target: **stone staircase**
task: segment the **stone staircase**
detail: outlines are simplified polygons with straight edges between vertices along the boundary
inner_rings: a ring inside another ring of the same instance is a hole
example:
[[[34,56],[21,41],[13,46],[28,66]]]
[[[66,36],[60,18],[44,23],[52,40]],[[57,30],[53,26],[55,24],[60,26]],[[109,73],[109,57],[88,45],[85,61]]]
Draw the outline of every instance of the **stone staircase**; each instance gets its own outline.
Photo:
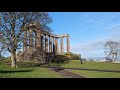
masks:
[[[19,54],[18,54],[17,58],[18,62],[21,61],[26,62],[30,62],[41,63],[41,64],[49,62],[48,61],[48,59],[49,61],[52,56],[52,54],[51,53],[47,53],[44,51],[37,49],[39,50],[35,50],[31,51],[29,50],[25,52],[23,52]]]
[[[20,53],[18,56],[17,60],[19,61],[23,61],[24,63],[24,61],[31,62],[39,63],[43,64],[51,62],[59,62],[57,63],[61,62],[65,62],[68,61],[72,59],[74,60],[76,57],[79,58],[79,55],[74,54],[70,55],[71,54],[65,55],[55,55],[55,53],[51,52],[46,52],[40,49],[35,50],[31,51],[29,50],[25,52]]]

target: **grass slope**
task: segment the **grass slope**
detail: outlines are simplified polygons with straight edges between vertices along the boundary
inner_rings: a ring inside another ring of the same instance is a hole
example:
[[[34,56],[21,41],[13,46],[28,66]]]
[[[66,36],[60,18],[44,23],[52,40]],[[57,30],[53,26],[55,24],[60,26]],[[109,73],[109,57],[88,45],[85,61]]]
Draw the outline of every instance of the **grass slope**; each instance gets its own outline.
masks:
[[[55,64],[55,65],[63,67],[74,68],[86,68],[91,69],[106,70],[120,70],[120,64],[111,63],[101,62],[84,62],[82,65],[79,60],[71,60],[71,61],[65,64],[66,63],[62,64],[57,64],[59,65]],[[81,70],[68,70],[79,75],[84,76],[88,78],[120,78],[120,73],[114,72],[101,72],[95,71]]]
[[[10,61],[8,60],[2,60],[4,61],[0,61],[0,78],[62,78],[62,77],[58,75],[59,74],[55,72],[50,70],[51,69],[46,68],[36,67],[31,67],[30,64],[26,63],[18,63],[19,68],[15,69],[14,68],[10,68],[10,64],[9,66]],[[103,62],[84,62],[84,64],[81,64],[79,60],[72,60],[69,62],[62,63],[56,64],[50,64],[54,66],[54,65],[63,67],[76,68],[86,68],[91,69],[106,70],[106,69],[109,70],[120,70],[120,64],[116,64]],[[96,71],[80,70],[67,70],[69,71],[85,77],[90,78],[120,78],[120,73],[112,72],[100,72]]]
[[[77,68],[86,68],[93,69],[104,70],[108,69],[106,70],[120,70],[120,64],[118,63],[114,64],[116,63],[112,63],[100,62],[84,62],[82,65],[79,60],[71,60],[69,63],[65,64],[61,64],[62,67]]]
[[[72,72],[85,77],[88,78],[120,78],[120,73],[110,72],[102,72],[92,71],[78,70],[70,70],[70,72]]]
[[[18,66],[20,67],[15,69],[14,68],[10,68],[10,67],[9,63],[8,65],[4,63],[9,61],[7,60],[4,61],[0,61],[0,78],[61,78],[61,76],[59,76],[56,72],[52,71],[51,70],[47,68],[33,67],[22,67]]]

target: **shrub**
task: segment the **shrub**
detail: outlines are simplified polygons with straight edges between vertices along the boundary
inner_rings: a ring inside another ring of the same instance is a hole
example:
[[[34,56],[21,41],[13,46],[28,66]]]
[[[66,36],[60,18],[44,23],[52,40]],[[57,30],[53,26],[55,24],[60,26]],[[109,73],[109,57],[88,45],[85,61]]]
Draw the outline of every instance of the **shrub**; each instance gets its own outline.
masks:
[[[65,53],[64,55],[70,58],[71,59],[77,60],[81,58],[80,54],[74,54],[70,52],[71,53]]]

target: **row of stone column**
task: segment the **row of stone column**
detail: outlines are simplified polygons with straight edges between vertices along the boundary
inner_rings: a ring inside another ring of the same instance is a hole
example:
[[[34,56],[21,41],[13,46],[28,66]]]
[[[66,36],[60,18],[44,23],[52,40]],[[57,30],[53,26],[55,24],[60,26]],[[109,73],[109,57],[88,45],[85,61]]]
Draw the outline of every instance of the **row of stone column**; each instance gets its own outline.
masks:
[[[28,32],[27,34],[27,31],[24,31],[24,45],[23,49],[24,51],[28,50],[27,44],[29,47],[29,50],[33,50],[39,48],[40,48],[47,52],[54,52],[58,53],[63,54],[64,50],[63,45],[64,47],[63,42],[63,38],[66,37],[67,39],[66,38],[67,49],[67,53],[70,53],[70,45],[69,36],[68,35],[66,36],[59,36],[61,37],[45,34],[41,34],[41,31],[39,30],[38,29],[35,33],[35,46],[34,48],[33,39],[33,30],[31,29],[27,30],[29,31],[29,38],[27,36]],[[60,50],[59,52],[58,38],[60,38]],[[28,43],[26,42],[28,42],[29,39],[29,46]]]
[[[65,37],[66,37],[66,43],[67,47],[66,45],[67,49],[67,53],[70,53],[70,45],[69,36],[62,36],[60,38],[60,46],[61,54],[63,54],[64,50],[63,46],[64,48],[63,39]]]
[[[23,46],[23,51],[27,51],[28,50],[28,46],[29,46],[29,50],[33,50],[34,49],[33,46],[34,48],[33,41],[33,30],[31,29],[24,31],[24,35]],[[41,42],[41,38],[40,40],[41,34],[40,30],[37,30],[37,32],[35,32],[35,49],[40,48],[41,48],[41,44],[40,46]],[[28,33],[27,32],[29,31],[29,33]],[[29,34],[29,38],[28,35],[28,34]],[[29,39],[29,44],[28,42]]]

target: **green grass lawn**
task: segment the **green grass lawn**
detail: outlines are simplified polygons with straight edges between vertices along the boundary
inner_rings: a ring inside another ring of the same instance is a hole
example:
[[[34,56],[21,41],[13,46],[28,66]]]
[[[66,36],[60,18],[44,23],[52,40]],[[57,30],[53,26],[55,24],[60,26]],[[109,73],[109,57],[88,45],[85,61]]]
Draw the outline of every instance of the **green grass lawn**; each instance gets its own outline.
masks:
[[[101,72],[93,71],[79,70],[67,70],[69,71],[77,74],[81,76],[83,76],[87,78],[120,78],[120,73],[110,72]]]
[[[9,66],[10,61],[8,60],[3,60],[5,61],[0,61],[0,78],[63,78],[56,72],[52,71],[49,69],[47,68],[37,67],[36,68],[33,64],[32,67],[30,63],[18,63],[18,67],[20,68],[13,69],[15,68],[10,68],[10,64]],[[107,70],[120,70],[120,64],[116,64],[103,62],[84,62],[84,64],[81,64],[79,60],[71,60],[71,61],[63,63],[55,64],[55,63],[53,64],[52,62],[51,66],[58,66],[62,67],[75,68],[86,68],[90,69]],[[120,78],[120,73],[114,72],[100,72],[96,71],[80,70],[71,70],[69,69],[68,71],[72,72],[85,77],[90,78]]]
[[[20,68],[10,68],[10,65],[6,65],[5,62],[9,62],[6,60],[1,62],[0,60],[0,78],[62,78],[62,77],[58,75],[59,74],[55,72],[50,70],[51,69],[46,68],[36,67],[21,67],[18,63],[19,67]]]
[[[69,60],[71,61],[65,64],[66,63],[61,64],[63,63],[55,64],[54,65],[63,67],[74,68],[84,68],[93,69],[104,70],[108,69],[106,70],[120,70],[120,64],[118,63],[114,64],[116,63],[112,63],[100,62],[84,62],[82,65],[79,60]]]
[[[114,64],[116,63],[112,64],[114,63],[99,62],[84,62],[82,65],[79,60],[71,60],[71,61],[65,64],[60,64],[62,63],[58,64],[54,64],[57,66],[65,67],[70,68],[84,68],[91,69],[106,70],[120,70],[120,64]],[[80,75],[83,76],[90,78],[120,78],[120,73],[112,72],[101,72],[95,71],[81,70],[68,70],[72,72]]]

